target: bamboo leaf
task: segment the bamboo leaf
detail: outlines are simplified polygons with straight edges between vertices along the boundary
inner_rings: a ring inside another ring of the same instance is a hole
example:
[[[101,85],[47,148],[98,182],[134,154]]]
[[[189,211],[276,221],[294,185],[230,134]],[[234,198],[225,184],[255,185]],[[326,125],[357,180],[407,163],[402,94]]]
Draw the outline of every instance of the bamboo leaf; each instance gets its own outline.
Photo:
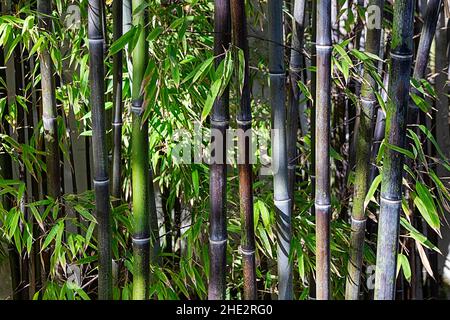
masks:
[[[440,227],[440,221],[434,202],[433,198],[427,187],[418,181],[416,183],[416,190],[418,197],[415,198],[414,201],[423,217],[430,226],[437,231]]]
[[[382,177],[380,173],[373,181],[367,193],[364,203],[364,209],[365,211],[369,203],[373,198],[375,193],[379,186],[382,180]]]
[[[41,252],[49,245],[56,236],[60,227],[60,224],[58,223],[54,225],[47,236],[41,248]]]
[[[411,280],[411,270],[409,262],[407,257],[404,255],[400,253],[397,257],[397,277],[400,270],[400,267],[403,271],[403,273],[405,278],[409,283]]]
[[[201,117],[201,122],[203,122],[209,114],[216,99],[220,89],[222,83],[222,79],[218,79],[212,84],[211,88],[210,92],[209,92],[206,100],[204,105]]]

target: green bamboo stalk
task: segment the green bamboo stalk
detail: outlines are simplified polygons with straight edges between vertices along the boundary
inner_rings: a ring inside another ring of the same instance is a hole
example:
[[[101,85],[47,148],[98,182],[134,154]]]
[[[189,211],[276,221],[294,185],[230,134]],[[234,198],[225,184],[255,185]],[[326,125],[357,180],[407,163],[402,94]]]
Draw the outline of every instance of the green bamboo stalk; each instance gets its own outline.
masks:
[[[211,128],[221,139],[212,139],[212,145],[214,150],[220,150],[223,156],[221,159],[216,159],[210,166],[210,234],[209,238],[210,252],[210,270],[208,288],[208,300],[222,300],[225,298],[226,280],[226,249],[227,239],[226,216],[226,193],[227,179],[226,156],[226,133],[229,123],[229,89],[227,88],[220,97],[217,98],[213,106],[210,119]],[[229,47],[231,40],[231,10],[229,0],[215,0],[214,5],[215,9],[214,14],[214,29],[215,33],[214,42],[214,55],[216,56],[215,63],[216,68],[222,61],[225,50]]]
[[[297,136],[299,125],[299,118],[304,119],[306,115],[302,114],[299,115],[300,109],[300,104],[301,90],[299,89],[298,82],[301,81],[301,75],[304,68],[304,58],[302,53],[303,47],[304,27],[306,4],[306,0],[295,0],[293,7],[292,36],[291,53],[289,71],[289,81],[288,110],[289,116],[287,120],[287,137],[288,159],[289,162],[288,167],[289,193],[291,199],[294,199],[294,192],[296,177],[295,169],[298,162],[297,140]],[[303,123],[302,128],[303,134],[306,134],[305,129],[306,125]]]
[[[317,88],[321,89],[316,91],[316,115],[315,120],[316,124],[315,135],[316,133],[315,150],[316,159],[315,168],[316,177],[315,198],[316,232],[316,292],[318,300],[325,300],[330,299],[330,222],[331,210],[330,187],[330,123],[331,101],[331,53],[332,49],[331,34],[331,4],[330,0],[317,0],[317,25],[316,29],[317,33],[316,44],[317,62]]]
[[[111,230],[109,192],[109,186],[108,163],[106,147],[105,112],[104,96],[105,92],[104,65],[104,42],[102,28],[102,13],[103,7],[102,0],[90,0],[88,6],[88,27],[89,49],[90,58],[89,63],[90,70],[89,74],[90,80],[90,101],[92,108],[92,149],[94,162],[93,179],[95,195],[96,209],[96,215],[98,223],[99,268],[98,275],[98,298],[103,300],[112,299],[112,275],[111,240]]]
[[[270,85],[270,92],[272,115],[272,165],[274,182],[274,203],[277,215],[277,238],[278,282],[278,298],[281,300],[291,300],[293,296],[292,264],[289,259],[291,236],[291,199],[289,198],[288,175],[288,163],[286,141],[286,120],[285,97],[285,85],[286,79],[284,63],[283,30],[283,1],[268,0],[269,46],[269,63]]]
[[[251,138],[252,123],[249,75],[249,52],[247,36],[247,21],[245,11],[245,0],[231,0],[231,14],[234,46],[243,52],[245,65],[244,69],[243,82],[240,93],[240,107],[237,112],[238,138],[239,162],[238,160],[239,178],[240,210],[241,214],[242,230],[241,245],[240,249],[243,256],[244,284],[244,299],[249,300],[255,300],[257,296],[256,283],[255,250],[254,220],[253,215],[253,205],[252,174],[251,153],[252,137]]]
[[[113,146],[112,169],[112,182],[111,193],[114,198],[121,198],[121,158],[122,122],[122,68],[123,54],[121,49],[113,57],[113,86],[114,108],[114,115],[112,124],[113,128]],[[122,25],[123,19],[122,15],[123,5],[121,0],[114,0],[113,4],[113,8],[114,26],[113,24],[114,41],[117,41],[122,35]]]
[[[133,73],[132,90],[132,152],[131,156],[133,209],[133,248],[134,262],[133,285],[133,300],[142,300],[147,299],[149,294],[150,272],[149,268],[150,264],[150,254],[152,242],[151,221],[151,216],[155,214],[151,198],[155,199],[152,190],[153,182],[152,173],[149,166],[149,158],[148,121],[143,121],[142,117],[144,109],[143,103],[144,99],[142,90],[145,70],[148,60],[148,46],[146,40],[147,33],[146,26],[146,10],[142,8],[143,0],[132,0],[132,9],[133,13],[132,22],[134,26],[140,26],[140,33],[135,47],[132,52]],[[138,11],[135,10],[140,7]]]
[[[399,224],[402,194],[403,155],[398,152],[386,147],[384,157],[381,192],[381,202],[378,232],[377,253],[377,260],[375,278],[375,292],[374,299],[379,300],[390,300],[394,299],[396,279],[396,270]],[[406,132],[406,113],[409,99],[410,79],[410,71],[412,63],[413,49],[413,32],[414,2],[410,0],[396,0],[394,4],[394,13],[392,37],[391,64],[389,83],[388,102],[386,108],[386,125],[385,138],[390,145],[404,148]]]
[[[367,219],[364,208],[364,203],[369,185],[370,153],[372,141],[373,121],[374,112],[377,102],[376,94],[377,86],[376,80],[372,77],[369,70],[364,70],[363,76],[364,80],[361,90],[361,99],[358,126],[356,129],[356,165],[351,225],[350,252],[349,256],[348,269],[345,298],[348,300],[358,300],[361,276],[366,220]],[[365,51],[378,56],[380,49],[381,28],[368,28],[366,35]],[[384,7],[384,0],[369,0],[368,6],[376,6],[381,9],[380,14]]]
[[[53,68],[54,69],[48,46],[43,46],[42,50],[39,55],[40,63],[41,83],[42,105],[42,115],[44,131],[44,137],[46,153],[47,177],[47,194],[56,199],[60,196],[61,192],[60,159],[56,104],[55,85]],[[39,26],[48,33],[52,33],[52,21],[51,17],[52,7],[52,1],[42,0],[38,0],[37,7],[39,14]]]

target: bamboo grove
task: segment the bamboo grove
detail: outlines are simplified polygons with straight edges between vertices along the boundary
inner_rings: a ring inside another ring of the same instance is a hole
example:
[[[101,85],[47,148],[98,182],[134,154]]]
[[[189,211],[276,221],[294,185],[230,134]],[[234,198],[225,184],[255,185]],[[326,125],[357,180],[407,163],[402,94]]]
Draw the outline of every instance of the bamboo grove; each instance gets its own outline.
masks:
[[[449,254],[450,170],[449,71],[450,9],[448,1],[434,0],[156,0],[0,0],[0,298],[19,300],[158,300],[169,299],[252,300],[395,300],[448,299],[450,292]]]

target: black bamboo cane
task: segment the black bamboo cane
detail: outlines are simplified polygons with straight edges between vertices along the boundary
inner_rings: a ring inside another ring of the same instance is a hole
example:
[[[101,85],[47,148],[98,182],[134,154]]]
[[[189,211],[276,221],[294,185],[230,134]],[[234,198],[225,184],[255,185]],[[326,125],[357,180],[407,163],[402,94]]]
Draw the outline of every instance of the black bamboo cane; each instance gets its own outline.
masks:
[[[121,194],[121,151],[122,129],[122,70],[123,54],[121,49],[113,56],[113,88],[114,110],[113,120],[112,124],[113,128],[113,145],[111,193],[113,197],[120,198]],[[122,35],[122,15],[123,5],[121,0],[114,0],[113,4],[113,8],[114,26],[113,24],[114,41],[117,41]]]
[[[301,77],[304,67],[304,59],[302,52],[303,48],[304,26],[306,3],[304,0],[295,0],[293,7],[292,38],[291,43],[291,50],[289,72],[288,113],[289,115],[287,119],[287,138],[288,158],[289,162],[288,167],[289,193],[291,199],[294,199],[294,193],[296,177],[295,169],[298,162],[297,140],[297,136],[299,125],[299,118],[301,90],[299,88],[298,82],[301,81]],[[305,129],[306,125],[304,123],[302,127],[303,134],[306,134]],[[304,118],[306,115],[300,115],[300,118]]]
[[[209,239],[210,253],[210,269],[208,289],[208,299],[213,300],[222,300],[225,298],[226,258],[227,230],[226,225],[226,191],[227,182],[226,153],[226,133],[229,123],[229,91],[228,87],[218,99],[214,103],[210,119],[211,126],[211,130],[216,132],[216,135],[222,139],[212,138],[212,147],[223,155],[219,160],[217,156],[214,157],[215,161],[210,165],[210,233]],[[214,28],[215,32],[214,43],[215,65],[218,66],[222,60],[225,50],[229,47],[231,40],[231,12],[229,0],[215,0],[214,5],[215,9],[214,14]]]
[[[241,250],[243,259],[244,281],[244,298],[247,300],[256,300],[256,280],[255,257],[255,241],[253,211],[252,168],[251,159],[253,150],[251,150],[252,142],[252,120],[250,94],[249,71],[249,52],[247,36],[247,23],[244,0],[231,0],[231,13],[233,37],[233,43],[235,47],[243,52],[245,66],[244,67],[243,83],[239,85],[240,93],[240,107],[237,112],[238,138],[238,143],[239,157],[238,161],[239,177],[239,185],[241,220],[242,225]]]
[[[94,172],[93,180],[95,193],[96,213],[98,224],[98,244],[99,248],[98,279],[98,298],[103,300],[108,299],[112,299],[112,271],[111,248],[111,231],[109,189],[108,162],[106,148],[105,112],[104,103],[105,86],[104,71],[104,42],[102,28],[102,10],[103,6],[101,0],[90,0],[88,4],[88,27],[89,49],[90,58],[89,63],[90,70],[89,74],[90,80],[90,101],[92,108],[92,148],[94,163]]]
[[[374,299],[379,300],[394,300],[396,277],[397,249],[398,245],[399,221],[402,197],[403,155],[387,146],[384,155],[381,192],[381,203],[378,232],[377,251],[377,260],[375,278],[375,292]],[[394,4],[394,13],[392,37],[391,65],[389,81],[388,102],[386,108],[386,129],[385,138],[390,145],[404,148],[406,132],[406,115],[409,98],[410,80],[410,71],[412,63],[413,47],[413,33],[414,3],[410,0],[396,0]]]

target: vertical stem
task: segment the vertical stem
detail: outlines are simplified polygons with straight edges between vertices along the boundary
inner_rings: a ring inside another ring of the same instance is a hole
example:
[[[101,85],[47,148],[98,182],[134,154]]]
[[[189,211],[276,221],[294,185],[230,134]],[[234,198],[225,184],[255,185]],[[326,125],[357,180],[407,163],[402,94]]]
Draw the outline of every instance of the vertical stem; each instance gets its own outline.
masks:
[[[288,170],[289,190],[290,198],[294,200],[294,193],[296,177],[296,172],[295,172],[298,154],[297,149],[297,137],[299,118],[301,90],[299,89],[298,82],[301,81],[301,73],[305,67],[303,61],[303,56],[302,52],[303,48],[304,26],[306,4],[306,0],[295,0],[293,7],[292,38],[289,72],[289,85],[288,110],[289,116],[287,120],[287,132],[288,164]],[[302,127],[303,134],[306,134],[306,125],[303,120]],[[305,115],[300,113],[300,119],[304,119]]]
[[[231,11],[233,35],[233,45],[243,52],[245,65],[244,70],[243,85],[239,84],[240,94],[240,107],[237,113],[239,160],[238,158],[239,178],[240,210],[242,226],[241,251],[243,258],[244,282],[244,298],[247,300],[256,300],[256,279],[255,256],[255,242],[253,213],[252,166],[251,162],[252,156],[252,122],[249,77],[249,52],[247,36],[247,23],[245,11],[245,0],[231,0]]]
[[[373,117],[377,102],[376,94],[377,86],[376,80],[370,74],[370,70],[364,70],[364,81],[362,85],[358,127],[356,129],[356,164],[354,190],[352,214],[352,227],[350,243],[350,251],[345,295],[347,300],[359,300],[359,290],[361,279],[361,272],[363,256],[364,239],[366,222],[366,215],[364,209],[364,203],[369,185],[370,151],[372,141],[373,121]],[[381,25],[376,27],[368,28],[367,31],[365,51],[378,56],[380,49]],[[382,21],[382,13],[384,6],[384,0],[370,0],[368,6],[375,6],[380,9],[380,21]],[[376,68],[375,62],[372,67]]]
[[[113,128],[113,146],[112,169],[112,182],[111,193],[114,198],[121,198],[121,161],[122,117],[122,64],[123,58],[122,49],[113,56],[113,82],[114,116],[112,124]],[[114,0],[113,4],[114,30],[114,41],[117,41],[122,35],[122,0]]]
[[[331,34],[331,4],[330,0],[317,0],[317,36],[316,40],[317,64],[317,87],[321,89],[316,91],[316,115],[315,119],[316,125],[316,137],[315,146],[316,162],[315,167],[316,177],[315,200],[316,230],[316,282],[317,300],[324,300],[330,299],[330,220],[331,210],[330,187],[330,123],[331,101],[331,53],[332,49]]]
[[[134,220],[133,241],[134,268],[133,279],[133,300],[143,300],[148,298],[150,278],[150,254],[152,242],[152,234],[155,236],[151,230],[151,216],[156,215],[154,203],[153,182],[152,173],[149,166],[149,145],[148,120],[143,121],[144,102],[143,83],[146,66],[148,62],[148,48],[146,40],[147,33],[146,26],[146,10],[142,9],[132,16],[132,24],[141,28],[138,40],[132,54],[133,71],[132,100],[132,151],[131,158],[132,178],[133,216]],[[132,9],[133,12],[143,4],[143,0],[132,0]]]
[[[225,296],[226,282],[226,246],[227,240],[226,217],[226,193],[227,179],[226,156],[226,132],[229,122],[229,90],[227,87],[222,96],[217,98],[213,106],[210,120],[212,137],[211,142],[214,150],[221,153],[222,157],[214,156],[214,161],[210,166],[210,236],[209,240],[210,250],[210,269],[208,289],[208,300],[223,300]],[[214,39],[214,55],[216,56],[215,65],[218,66],[224,57],[223,56],[231,41],[231,19],[230,4],[229,0],[215,0],[214,25],[215,36]]]
[[[402,188],[403,158],[402,154],[386,147],[385,151],[382,178],[380,215],[379,220],[377,250],[377,261],[375,277],[375,300],[394,300],[396,277],[397,249],[398,243],[399,221],[402,196]],[[414,2],[410,0],[396,0],[394,6],[394,14],[392,40],[391,61],[389,84],[388,102],[386,108],[386,139],[388,144],[404,148],[406,131],[406,113],[409,99],[410,79],[410,73],[413,51],[413,28]]]
[[[47,192],[52,198],[56,199],[60,196],[61,192],[60,161],[59,142],[57,122],[56,99],[55,92],[55,83],[53,75],[53,66],[48,48],[48,46],[44,46],[39,56],[40,60],[41,83],[42,105],[42,113],[44,132],[44,137],[46,153],[47,177]],[[52,33],[52,25],[51,12],[52,1],[42,0],[38,0],[39,26],[48,33]]]
[[[277,246],[278,274],[279,282],[278,286],[279,300],[291,300],[293,296],[292,264],[289,259],[291,236],[291,199],[289,198],[288,177],[288,164],[286,142],[286,120],[285,97],[285,83],[286,79],[284,63],[283,30],[283,1],[269,0],[268,5],[269,37],[269,59],[270,91],[272,115],[272,165],[274,180],[274,203],[277,216],[277,236],[278,242]]]
[[[111,248],[111,231],[110,212],[108,164],[106,146],[105,114],[104,95],[105,90],[104,67],[104,42],[102,28],[102,0],[90,0],[88,6],[88,27],[89,49],[90,58],[89,62],[90,72],[89,72],[91,92],[90,100],[92,108],[92,149],[94,162],[93,179],[95,195],[96,209],[96,216],[98,221],[99,235],[98,233],[99,253],[98,298],[103,300],[112,299],[112,271]]]

